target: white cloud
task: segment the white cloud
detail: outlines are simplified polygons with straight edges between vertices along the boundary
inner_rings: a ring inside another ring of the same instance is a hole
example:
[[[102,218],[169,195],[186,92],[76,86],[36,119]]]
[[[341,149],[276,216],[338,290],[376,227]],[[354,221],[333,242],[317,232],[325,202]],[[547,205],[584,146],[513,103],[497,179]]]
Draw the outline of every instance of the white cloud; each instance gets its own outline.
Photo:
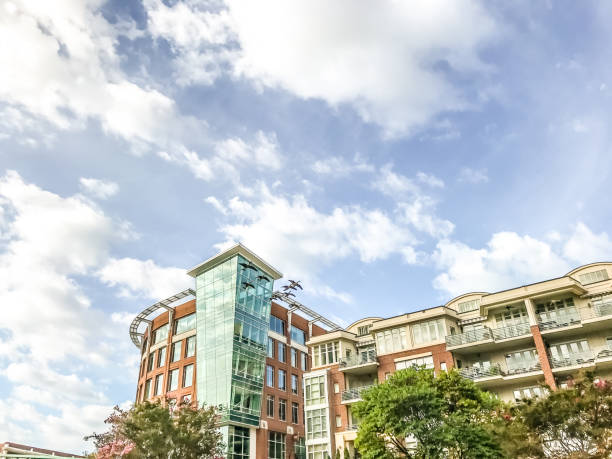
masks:
[[[365,209],[359,206],[337,207],[328,212],[322,212],[313,207],[303,196],[297,195],[289,197],[271,194],[264,185],[258,192],[262,199],[256,203],[248,203],[238,198],[230,199],[224,208],[231,221],[220,228],[226,239],[217,248],[227,247],[233,242],[240,241],[251,247],[257,247],[257,252],[263,257],[282,267],[286,274],[300,278],[316,293],[346,301],[348,297],[343,293],[334,292],[317,278],[321,270],[335,261],[354,256],[367,263],[385,259],[394,254],[413,256],[414,251],[412,246],[416,241],[409,228],[399,224],[383,211]],[[413,263],[413,258],[405,260]]]
[[[116,194],[119,190],[119,186],[114,182],[91,178],[80,178],[80,185],[83,190],[87,193],[91,195],[100,199],[106,199]]]
[[[546,279],[562,276],[577,266],[596,261],[604,261],[612,259],[612,244],[607,233],[594,234],[584,223],[578,223],[569,234],[563,235],[559,232],[549,233],[548,242],[526,235],[522,236],[513,232],[505,232],[495,233],[484,248],[474,249],[459,241],[443,240],[438,243],[433,258],[437,267],[443,271],[433,281],[433,287],[452,296],[471,291],[497,291]]]
[[[81,128],[91,118],[97,119],[106,132],[131,142],[135,151],[141,151],[151,144],[170,144],[170,132],[179,128],[179,117],[173,100],[155,89],[139,86],[127,80],[119,67],[120,60],[115,51],[119,27],[114,27],[106,21],[99,11],[102,0],[63,0],[58,2],[40,4],[18,1],[10,3],[13,7],[0,16],[0,41],[13,44],[0,49],[0,99],[16,110],[23,110],[61,129]]]
[[[120,288],[120,296],[136,296],[158,300],[166,298],[178,292],[188,288],[193,288],[193,279],[188,276],[185,269],[170,267],[160,267],[152,260],[142,260],[131,258],[123,258],[119,259],[111,258],[97,273],[101,281],[111,286],[116,286]]]
[[[382,125],[387,135],[402,135],[422,126],[442,112],[467,109],[476,102],[467,99],[437,67],[441,64],[456,72],[472,76],[488,72],[489,68],[479,57],[479,51],[496,37],[500,27],[477,1],[466,0],[450,3],[439,1],[419,1],[407,3],[390,1],[379,2],[374,10],[369,2],[343,0],[331,4],[322,0],[291,2],[272,0],[257,3],[228,0],[224,6],[191,0],[168,7],[158,1],[146,0],[149,28],[153,36],[167,39],[175,53],[175,63],[180,84],[210,84],[226,69],[253,82],[258,87],[280,87],[306,99],[321,99],[334,107],[344,104],[354,107],[364,121]]]
[[[419,187],[410,179],[403,175],[394,172],[391,164],[387,164],[380,169],[380,172],[373,182],[372,184],[373,188],[388,196],[396,198],[408,194],[418,194],[420,191]]]
[[[433,175],[422,172],[418,172],[416,176],[419,182],[420,182],[434,188],[444,188],[444,181]]]
[[[441,238],[449,236],[454,231],[454,224],[447,220],[442,219],[436,216],[435,211],[435,201],[427,196],[419,196],[408,202],[400,202],[398,205],[403,221],[412,224],[414,228],[427,234],[435,238]]]
[[[337,156],[332,156],[324,159],[318,160],[313,163],[312,170],[319,175],[332,175],[338,177],[348,176],[354,172],[373,172],[375,167],[359,155],[355,155],[352,161],[347,161],[345,158]]]
[[[486,169],[482,169],[478,170],[467,167],[463,167],[460,171],[458,179],[459,182],[471,183],[474,184],[483,183],[487,183],[489,180]]]

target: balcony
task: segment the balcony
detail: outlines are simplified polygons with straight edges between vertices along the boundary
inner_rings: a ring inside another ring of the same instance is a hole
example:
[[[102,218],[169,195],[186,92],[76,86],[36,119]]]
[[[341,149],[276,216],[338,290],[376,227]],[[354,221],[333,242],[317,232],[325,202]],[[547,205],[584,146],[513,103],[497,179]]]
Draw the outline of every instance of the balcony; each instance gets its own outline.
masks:
[[[493,334],[491,330],[487,327],[482,328],[468,331],[460,334],[452,335],[447,335],[445,339],[448,347],[457,347],[465,345],[482,341],[493,341]]]
[[[339,359],[339,370],[346,373],[359,374],[366,374],[375,371],[378,366],[377,356],[375,351],[371,350],[367,352],[359,353],[354,356]]]
[[[575,309],[573,309],[561,314],[538,314],[538,318],[539,326],[542,331],[551,330],[581,324],[581,318],[579,312]]]
[[[539,371],[541,371],[541,364],[538,360],[534,360],[530,362],[524,362],[519,366],[509,367],[506,372],[506,376],[522,375],[523,374]]]
[[[360,401],[362,392],[374,386],[372,385],[367,385],[346,390],[342,392],[341,399],[342,403],[349,403]]]
[[[459,372],[463,377],[476,381],[489,378],[496,377],[502,377],[505,373],[501,368],[500,364],[495,364],[489,366],[485,368],[478,366],[476,366],[460,369]]]
[[[566,356],[558,358],[550,357],[550,362],[553,369],[569,367],[580,366],[588,366],[593,365],[595,360],[595,356],[590,352],[582,352],[580,353],[575,353],[570,356]]]
[[[531,334],[531,330],[530,326],[528,322],[524,322],[494,329],[492,330],[493,334],[494,340],[497,341],[514,338]]]

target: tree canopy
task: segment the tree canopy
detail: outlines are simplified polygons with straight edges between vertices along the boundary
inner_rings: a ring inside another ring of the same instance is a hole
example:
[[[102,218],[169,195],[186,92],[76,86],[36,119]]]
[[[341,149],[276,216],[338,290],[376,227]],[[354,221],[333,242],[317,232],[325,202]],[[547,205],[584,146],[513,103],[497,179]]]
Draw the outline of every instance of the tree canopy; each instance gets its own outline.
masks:
[[[501,447],[494,434],[493,423],[497,422],[504,405],[490,394],[481,390],[470,380],[464,378],[456,371],[443,372],[435,377],[432,370],[412,368],[396,372],[386,381],[362,393],[362,401],[351,407],[361,420],[355,445],[364,459],[419,458],[433,459],[438,458],[503,458]]]
[[[222,456],[223,450],[222,435],[217,427],[218,416],[213,406],[199,408],[185,404],[178,407],[172,412],[158,401],[154,402],[144,401],[125,411],[116,406],[113,412],[104,422],[110,426],[106,433],[88,435],[85,440],[92,439],[97,450],[94,456],[98,459],[128,458],[161,459],[184,458],[188,459],[203,458],[212,458]]]

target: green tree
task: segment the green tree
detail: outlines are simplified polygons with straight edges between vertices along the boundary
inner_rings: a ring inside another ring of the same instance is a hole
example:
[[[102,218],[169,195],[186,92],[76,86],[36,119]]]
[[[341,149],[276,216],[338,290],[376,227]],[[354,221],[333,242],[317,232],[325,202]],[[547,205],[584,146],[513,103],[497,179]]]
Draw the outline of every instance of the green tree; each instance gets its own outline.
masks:
[[[520,458],[565,458],[569,459],[598,458],[612,458],[612,382],[603,380],[595,380],[594,374],[588,372],[582,375],[567,388],[551,392],[547,397],[525,400],[514,407],[512,420],[508,423],[508,429],[503,431],[506,450],[510,456]]]
[[[182,405],[172,412],[158,401],[154,402],[145,401],[134,406],[128,411],[115,407],[114,411],[105,422],[110,426],[109,431],[101,434],[94,434],[84,438],[93,440],[97,450],[96,455],[97,459],[128,458],[158,459],[189,458],[211,458],[221,456],[223,452],[222,435],[217,427],[218,417],[214,407],[197,408],[190,405]]]
[[[490,394],[481,390],[470,380],[464,378],[456,371],[443,372],[436,376],[430,369],[405,369],[397,372],[386,381],[362,393],[362,401],[354,405],[355,413],[361,420],[355,445],[364,459],[419,458],[433,459],[438,458],[499,458],[504,456],[495,438],[493,426],[504,406]],[[410,439],[416,441],[416,447],[410,447]]]

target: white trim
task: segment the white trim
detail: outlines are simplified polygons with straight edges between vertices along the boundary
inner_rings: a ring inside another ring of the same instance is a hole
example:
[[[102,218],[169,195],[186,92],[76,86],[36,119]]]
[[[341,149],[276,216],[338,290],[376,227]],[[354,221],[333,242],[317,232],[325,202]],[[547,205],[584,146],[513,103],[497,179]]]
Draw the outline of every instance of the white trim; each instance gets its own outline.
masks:
[[[308,347],[292,341],[290,345],[290,346],[307,354],[309,353],[309,351]]]
[[[276,340],[285,343],[283,344],[287,344],[287,339],[285,336],[275,332],[271,330],[268,331],[268,336]]]
[[[428,356],[432,356],[433,355],[432,351],[428,352],[402,357],[394,359],[395,364],[396,363],[404,361]]]
[[[172,343],[174,343],[190,337],[196,335],[196,329],[192,329],[192,330],[187,331],[177,335],[172,336]]]

